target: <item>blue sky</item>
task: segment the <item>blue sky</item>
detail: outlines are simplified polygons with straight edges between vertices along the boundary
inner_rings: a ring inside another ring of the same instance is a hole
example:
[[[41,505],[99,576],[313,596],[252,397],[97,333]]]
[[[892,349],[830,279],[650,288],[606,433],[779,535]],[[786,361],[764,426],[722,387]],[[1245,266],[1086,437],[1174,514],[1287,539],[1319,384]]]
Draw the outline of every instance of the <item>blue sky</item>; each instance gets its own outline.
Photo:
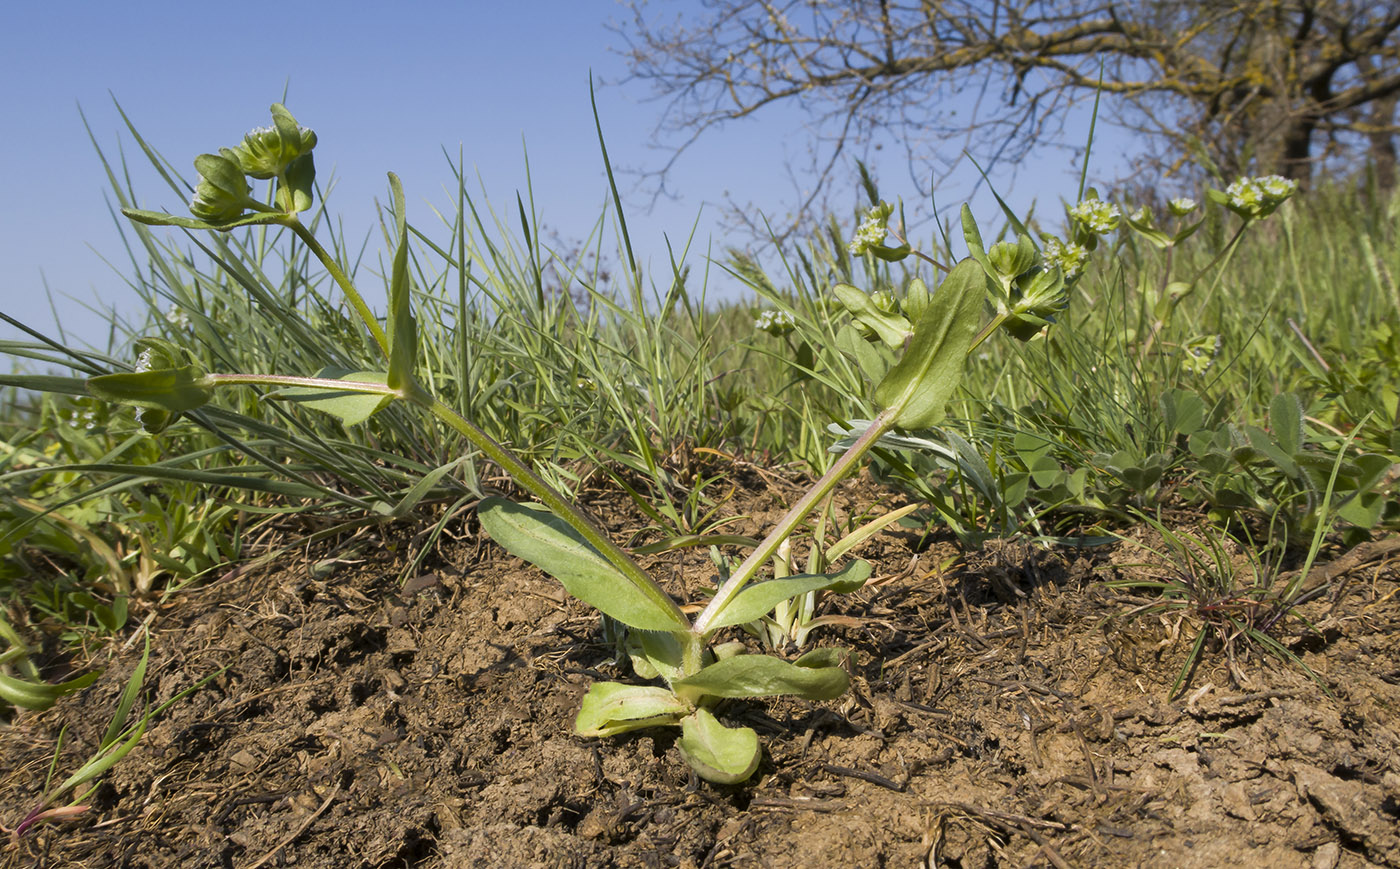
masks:
[[[0,101],[8,132],[0,141],[0,263],[0,311],[37,326],[52,327],[46,284],[65,327],[84,341],[102,343],[101,319],[83,310],[85,305],[109,306],[130,313],[135,299],[104,258],[130,269],[104,195],[108,183],[79,113],[80,105],[98,143],[114,159],[123,147],[133,166],[143,162],[112,103],[115,96],[145,139],[191,179],[193,156],[237,143],[247,129],[268,122],[267,107],[289,87],[287,104],[300,121],[318,131],[317,176],[339,179],[331,205],[357,241],[374,227],[373,200],[384,195],[385,171],[396,171],[405,183],[410,221],[431,222],[430,205],[449,207],[452,176],[442,152],[463,150],[467,165],[480,173],[492,203],[507,208],[526,186],[524,151],[529,146],[530,176],[544,224],[565,241],[588,234],[608,193],[588,97],[589,74],[601,81],[597,102],[615,167],[655,170],[666,158],[651,136],[661,109],[642,85],[618,84],[626,68],[613,49],[621,40],[604,25],[627,10],[606,0],[405,3],[396,8],[359,2],[285,4],[157,2],[83,2],[13,4],[0,37]],[[718,253],[729,243],[713,222],[726,192],[780,214],[792,200],[784,160],[801,150],[801,115],[789,110],[731,126],[704,139],[683,157],[669,185],[680,196],[649,209],[650,198],[623,179],[629,222],[641,256],[665,271],[664,234],[681,244],[698,216],[700,256],[710,241]],[[1012,204],[1051,203],[1072,192],[1075,181],[1052,161],[1018,176]],[[182,212],[184,204],[149,171],[135,174],[141,207]],[[886,198],[905,194],[908,174],[900,167],[884,173]],[[711,295],[737,292],[716,278]],[[956,207],[956,189],[939,201]],[[276,8],[264,24],[256,14]]]

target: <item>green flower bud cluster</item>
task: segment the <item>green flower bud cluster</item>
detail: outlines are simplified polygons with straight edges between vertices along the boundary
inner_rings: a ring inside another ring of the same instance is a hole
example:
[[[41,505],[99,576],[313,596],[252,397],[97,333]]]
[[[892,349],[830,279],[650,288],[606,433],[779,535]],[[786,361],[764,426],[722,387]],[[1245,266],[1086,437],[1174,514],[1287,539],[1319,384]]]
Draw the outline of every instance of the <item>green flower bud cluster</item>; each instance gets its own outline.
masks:
[[[317,140],[314,132],[299,125],[291,114],[279,103],[271,107],[273,125],[250,131],[236,148],[220,148],[218,154],[202,154],[193,162],[200,177],[189,207],[195,217],[213,224],[224,224],[239,219],[247,211],[295,213],[309,208],[314,180],[314,166],[311,153]],[[248,178],[261,180],[276,179],[275,209],[270,207],[252,197]]]
[[[792,312],[769,309],[760,313],[753,324],[758,331],[765,332],[775,337],[780,337],[790,333],[796,328],[796,321]]]
[[[1040,334],[1068,304],[1068,287],[1070,282],[1057,264],[1047,258],[1037,262],[1018,276],[1010,288],[1007,299],[1009,303],[1003,327],[1018,340],[1026,341]]]
[[[1271,214],[1296,191],[1298,184],[1296,180],[1286,179],[1277,175],[1269,175],[1260,177],[1249,178],[1241,177],[1231,184],[1224,193],[1223,202],[1230,210],[1247,219],[1260,219]]]
[[[213,223],[224,223],[237,219],[250,208],[257,208],[260,204],[251,198],[247,179],[241,168],[228,149],[223,149],[220,155],[207,154],[199,155],[193,162],[200,178],[189,208],[194,217]]]

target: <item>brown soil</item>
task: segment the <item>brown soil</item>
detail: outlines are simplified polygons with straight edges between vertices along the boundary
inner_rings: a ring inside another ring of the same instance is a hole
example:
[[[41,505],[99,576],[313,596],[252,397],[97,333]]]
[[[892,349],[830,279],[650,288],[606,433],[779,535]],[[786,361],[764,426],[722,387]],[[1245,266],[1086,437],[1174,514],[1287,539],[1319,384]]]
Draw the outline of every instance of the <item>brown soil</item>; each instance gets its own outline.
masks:
[[[718,787],[693,778],[666,729],[599,741],[572,736],[573,715],[592,680],[632,678],[601,642],[597,618],[546,577],[469,536],[441,547],[429,569],[400,587],[404,544],[387,528],[354,556],[307,558],[272,571],[234,575],[148,611],[153,639],[147,699],[160,702],[221,667],[224,673],[154,723],[139,747],[110,773],[80,818],[33,828],[0,862],[17,866],[222,867],[879,867],[1351,867],[1400,865],[1400,575],[1384,546],[1360,553],[1323,575],[1330,588],[1304,607],[1314,631],[1291,619],[1277,635],[1332,691],[1330,697],[1300,668],[1238,649],[1234,658],[1210,649],[1179,699],[1166,699],[1192,638],[1177,618],[1125,618],[1136,602],[1102,585],[1143,557],[1128,546],[1074,552],[1007,543],[964,555],[945,542],[919,554],[898,534],[866,546],[876,577],[866,589],[833,604],[863,625],[819,631],[817,642],[856,648],[852,690],[837,702],[732,702],[720,718],[758,729],[767,754],[758,774],[744,786]],[[19,716],[0,741],[0,821],[14,827],[41,791],[58,732],[67,725],[60,778],[94,750],[141,650],[135,641],[115,645],[99,682],[42,714]],[[653,569],[691,596],[707,576],[704,554],[657,558]],[[767,518],[780,505],[767,494],[748,497],[740,512]],[[622,511],[604,511],[616,530],[635,526]]]

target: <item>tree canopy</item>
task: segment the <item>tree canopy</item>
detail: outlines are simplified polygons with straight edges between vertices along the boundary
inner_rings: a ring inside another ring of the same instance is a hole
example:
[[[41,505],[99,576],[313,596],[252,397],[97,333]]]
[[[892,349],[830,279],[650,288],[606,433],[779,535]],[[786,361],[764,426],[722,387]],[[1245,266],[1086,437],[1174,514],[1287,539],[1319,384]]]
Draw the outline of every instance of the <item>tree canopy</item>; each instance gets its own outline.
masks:
[[[1277,173],[1306,184],[1319,166],[1370,155],[1383,186],[1394,186],[1396,109],[1400,94],[1400,0],[805,0],[702,0],[692,12],[677,14],[673,5],[633,0],[628,21],[619,26],[632,80],[649,83],[667,105],[658,133],[678,136],[677,155],[711,130],[785,104],[799,105],[813,121],[811,163],[820,188],[849,155],[858,157],[892,136],[901,143],[927,183],[934,184],[968,152],[988,166],[1022,159],[1033,147],[1082,143],[1084,130],[1065,127],[1072,108],[1102,93],[1106,119],[1142,134],[1138,169],[1170,174],[1190,165],[1205,165],[1226,176],[1247,172]]]

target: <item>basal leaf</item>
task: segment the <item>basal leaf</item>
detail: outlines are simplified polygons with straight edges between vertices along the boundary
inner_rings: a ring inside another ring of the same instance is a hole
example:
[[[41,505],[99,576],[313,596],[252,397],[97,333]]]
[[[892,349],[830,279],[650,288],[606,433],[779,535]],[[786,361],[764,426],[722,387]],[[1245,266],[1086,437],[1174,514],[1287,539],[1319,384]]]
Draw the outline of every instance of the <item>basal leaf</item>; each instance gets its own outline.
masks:
[[[517,504],[501,498],[492,497],[483,500],[477,510],[483,527],[494,540],[509,552],[530,562],[558,580],[570,594],[628,626],[642,630],[670,632],[688,630],[689,626],[684,620],[656,603],[592,547],[569,525],[543,508]]]
[[[575,722],[575,734],[587,737],[604,737],[647,727],[672,725],[692,711],[692,707],[667,689],[651,686],[633,686],[616,683],[605,682],[593,684],[584,698]]]
[[[681,721],[683,734],[677,745],[683,757],[702,779],[719,784],[733,784],[745,781],[753,774],[761,760],[761,751],[756,732],[750,728],[728,728],[721,724],[711,713],[704,709],[696,709],[694,713]]]
[[[671,687],[678,693],[693,698],[706,697],[745,698],[767,696],[795,695],[814,700],[832,699],[843,694],[849,683],[846,671],[834,666],[805,667],[766,655],[741,655],[711,664],[688,678],[674,682]]]
[[[1302,405],[1297,396],[1291,393],[1282,393],[1275,396],[1271,402],[1269,412],[1270,425],[1274,441],[1283,452],[1290,456],[1300,453],[1304,442],[1304,414]]]

